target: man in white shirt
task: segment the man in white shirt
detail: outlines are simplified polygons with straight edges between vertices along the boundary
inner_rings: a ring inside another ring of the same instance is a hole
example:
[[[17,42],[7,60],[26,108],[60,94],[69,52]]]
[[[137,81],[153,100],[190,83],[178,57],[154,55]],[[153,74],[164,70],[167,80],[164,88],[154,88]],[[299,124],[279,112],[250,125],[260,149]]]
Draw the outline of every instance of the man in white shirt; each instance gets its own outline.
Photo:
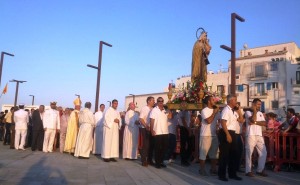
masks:
[[[103,139],[101,155],[104,161],[107,162],[113,161],[114,162],[118,162],[115,158],[119,157],[119,130],[121,127],[121,119],[120,114],[117,110],[118,104],[118,102],[115,98],[112,102],[112,106],[105,112],[104,118]]]
[[[149,164],[153,163],[152,161],[152,157],[150,160],[149,157],[149,153],[150,135],[150,113],[153,108],[155,101],[153,97],[152,96],[148,96],[146,101],[147,103],[147,105],[142,108],[140,112],[139,120],[140,124],[140,133],[142,137],[142,145],[140,153],[141,154],[141,158],[142,166],[147,167],[149,162]]]
[[[237,99],[236,95],[227,95],[227,105],[223,110],[221,114],[221,123],[219,133],[219,140],[220,144],[219,147],[220,151],[219,160],[219,167],[218,172],[219,180],[224,181],[229,181],[226,177],[226,172],[228,166],[228,175],[230,179],[238,180],[242,180],[242,178],[237,176],[236,171],[237,171],[236,166],[237,161],[238,163],[237,157],[236,134],[235,134],[237,119],[234,115],[234,108],[237,104]]]
[[[20,104],[19,106],[19,110],[15,112],[14,113],[15,131],[16,129],[15,138],[15,149],[18,150],[18,149],[25,150],[24,148],[26,136],[27,134],[27,125],[29,121],[29,116],[28,112],[24,110],[24,104]],[[21,137],[21,143],[20,140],[20,135]]]
[[[206,176],[207,174],[205,168],[205,162],[207,154],[208,154],[211,162],[211,166],[210,173],[213,175],[217,175],[217,171],[216,166],[218,155],[218,144],[219,144],[216,132],[217,128],[217,123],[220,118],[220,114],[219,109],[220,108],[215,105],[215,101],[213,96],[206,96],[204,100],[203,99],[203,103],[207,105],[201,112],[202,120],[202,124],[200,129],[199,150],[200,168],[199,173],[202,175]]]
[[[261,176],[266,177],[267,175],[264,170],[265,163],[267,155],[266,147],[264,141],[264,139],[262,135],[262,126],[266,126],[266,122],[262,112],[259,111],[261,107],[261,100],[257,98],[255,98],[252,102],[252,113],[251,111],[247,111],[245,112],[246,124],[246,138],[245,151],[246,155],[245,159],[246,163],[246,176],[253,177],[254,177],[254,175],[251,170],[252,164],[252,155],[254,148],[256,148],[259,156],[258,161],[258,166],[256,172],[257,175]]]
[[[158,97],[157,102],[157,106],[151,111],[150,116],[150,129],[151,133],[154,138],[155,146],[154,145],[155,161],[155,167],[157,168],[166,167],[165,163],[164,165],[163,163],[163,159],[164,155],[168,148],[168,118],[171,118],[172,114],[165,110],[164,107],[163,102],[164,104],[164,100],[162,97]]]
[[[53,145],[56,133],[59,132],[60,128],[60,118],[59,113],[56,109],[56,102],[50,102],[50,106],[51,108],[45,111],[43,121],[44,130],[45,130],[43,146],[43,152],[47,153],[48,152],[53,152]]]
[[[93,154],[96,155],[100,155],[101,153],[103,138],[103,116],[105,108],[105,105],[103,104],[100,105],[100,110],[97,112],[96,112],[94,116],[95,116],[96,125],[94,133],[93,151]]]

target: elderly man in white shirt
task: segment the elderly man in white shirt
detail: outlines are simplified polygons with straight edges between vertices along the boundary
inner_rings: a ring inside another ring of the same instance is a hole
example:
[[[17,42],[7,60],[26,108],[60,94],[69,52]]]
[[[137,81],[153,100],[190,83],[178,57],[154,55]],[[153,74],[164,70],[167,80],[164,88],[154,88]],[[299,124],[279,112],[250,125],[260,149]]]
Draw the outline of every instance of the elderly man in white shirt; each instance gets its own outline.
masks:
[[[47,153],[48,152],[53,152],[53,145],[56,133],[57,132],[59,132],[60,128],[60,118],[59,113],[56,109],[56,102],[51,102],[50,105],[51,109],[46,110],[44,114],[43,120],[43,124],[45,132],[44,139],[43,148],[43,152]]]
[[[245,151],[246,155],[245,159],[246,163],[246,176],[253,177],[254,177],[254,175],[251,170],[252,162],[252,155],[254,148],[256,148],[259,155],[258,162],[258,166],[256,172],[257,175],[261,176],[266,177],[267,175],[264,170],[265,163],[267,154],[266,148],[262,134],[262,126],[266,126],[266,122],[262,112],[259,111],[261,106],[261,100],[257,98],[255,98],[252,102],[252,111],[247,111],[245,112],[246,122],[246,136]]]
[[[168,118],[171,118],[172,114],[168,111],[167,112],[164,108],[163,102],[164,104],[164,100],[162,97],[158,97],[157,100],[157,106],[151,111],[150,116],[150,130],[155,142],[154,150],[155,156],[155,167],[157,168],[166,167],[165,163],[164,165],[163,163],[163,159],[164,155],[168,148],[168,133],[169,135],[168,126]]]
[[[24,148],[26,136],[27,134],[27,125],[29,121],[29,116],[28,112],[24,110],[24,104],[20,104],[19,107],[20,108],[18,111],[14,112],[14,116],[15,128],[16,131],[15,136],[15,149],[18,150],[18,149],[25,150]],[[21,137],[21,143],[20,140],[20,135]]]
[[[219,148],[220,152],[219,161],[219,167],[218,172],[219,180],[224,181],[229,181],[226,177],[227,166],[228,168],[228,175],[230,179],[238,180],[242,180],[242,178],[237,176],[236,171],[237,171],[236,167],[238,162],[237,158],[237,154],[236,135],[235,133],[237,125],[236,126],[237,121],[237,117],[234,114],[234,108],[237,104],[237,99],[236,95],[232,94],[227,96],[227,105],[223,110],[221,114],[221,123],[219,133],[219,144],[220,142]]]

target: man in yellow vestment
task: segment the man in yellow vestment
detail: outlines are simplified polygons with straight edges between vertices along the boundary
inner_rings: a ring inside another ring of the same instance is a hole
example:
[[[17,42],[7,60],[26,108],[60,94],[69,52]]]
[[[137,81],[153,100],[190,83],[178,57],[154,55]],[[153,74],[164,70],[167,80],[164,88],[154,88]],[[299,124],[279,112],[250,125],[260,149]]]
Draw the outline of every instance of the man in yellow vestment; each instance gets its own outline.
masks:
[[[76,141],[78,132],[79,124],[79,113],[81,106],[81,102],[80,98],[78,98],[74,100],[75,110],[71,112],[68,123],[67,130],[66,139],[65,141],[64,152],[67,152],[73,154],[75,150]]]

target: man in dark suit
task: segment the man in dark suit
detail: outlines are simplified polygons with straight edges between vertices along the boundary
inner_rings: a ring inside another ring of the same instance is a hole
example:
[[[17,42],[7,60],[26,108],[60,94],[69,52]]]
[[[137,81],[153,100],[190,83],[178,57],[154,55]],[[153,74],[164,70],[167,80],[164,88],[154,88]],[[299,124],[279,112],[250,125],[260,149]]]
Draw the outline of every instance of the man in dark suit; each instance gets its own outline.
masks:
[[[44,107],[45,109],[44,105],[40,105],[38,110],[35,110],[32,115],[32,132],[33,130],[32,137],[32,142],[31,147],[32,151],[35,151],[37,149],[40,151],[42,151],[43,147],[44,134],[43,121]]]

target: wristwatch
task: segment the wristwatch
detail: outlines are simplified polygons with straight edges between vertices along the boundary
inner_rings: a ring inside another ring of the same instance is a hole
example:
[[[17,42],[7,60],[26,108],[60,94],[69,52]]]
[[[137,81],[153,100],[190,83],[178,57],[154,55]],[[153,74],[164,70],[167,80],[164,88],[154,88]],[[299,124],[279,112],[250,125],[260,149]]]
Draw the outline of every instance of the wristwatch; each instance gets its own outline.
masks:
[[[255,120],[254,124],[256,125],[257,123]]]

